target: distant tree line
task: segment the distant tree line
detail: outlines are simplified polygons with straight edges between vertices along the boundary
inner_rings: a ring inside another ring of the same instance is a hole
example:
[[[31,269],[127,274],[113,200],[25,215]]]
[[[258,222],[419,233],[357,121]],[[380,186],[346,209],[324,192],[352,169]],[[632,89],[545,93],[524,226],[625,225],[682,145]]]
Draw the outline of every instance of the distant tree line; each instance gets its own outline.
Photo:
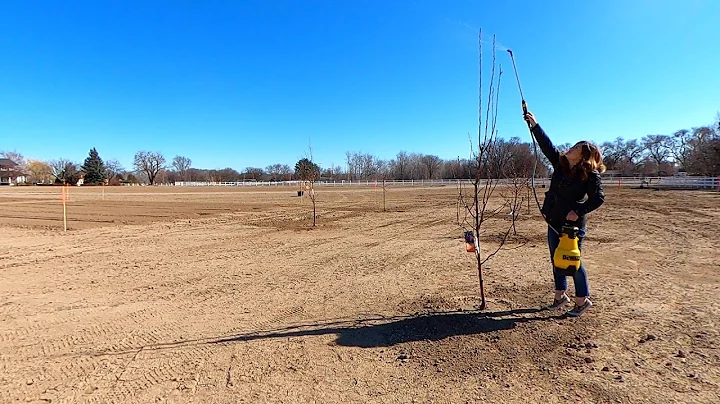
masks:
[[[638,140],[631,140],[625,141],[621,136],[611,142],[605,142],[600,146],[608,169],[615,171],[620,175],[672,175],[679,171],[684,172],[688,175],[711,176],[720,175],[720,115],[717,123],[711,126],[704,126],[680,130],[670,135],[648,135]]]
[[[27,183],[39,184],[76,183],[82,178],[84,185],[103,184],[113,185],[138,183],[165,184],[181,181],[222,182],[255,181],[282,181],[304,179],[310,172],[318,181],[396,180],[459,179],[475,177],[478,164],[466,158],[445,160],[435,155],[400,151],[393,159],[385,160],[368,153],[347,151],[342,166],[332,164],[328,167],[321,167],[306,158],[300,160],[293,165],[278,163],[264,167],[247,167],[240,171],[229,167],[221,169],[204,169],[192,167],[192,160],[184,156],[176,156],[168,163],[162,152],[138,151],[134,156],[132,169],[125,169],[117,159],[103,160],[96,149],[91,148],[85,161],[81,163],[62,158],[49,161],[27,159],[18,152],[0,152],[0,157],[14,161],[19,166],[10,168],[16,177],[24,177]],[[678,172],[701,176],[720,176],[720,113],[712,125],[679,130],[669,135],[648,135],[639,139],[625,140],[621,137],[600,144],[609,175],[636,176],[674,175]],[[480,161],[481,173],[490,173],[494,178],[527,177],[532,173],[534,158],[533,145],[514,137],[508,140],[500,139],[493,145],[492,161]],[[542,154],[535,175],[542,178],[549,175],[551,168]],[[564,144],[557,147],[564,151],[572,145]]]

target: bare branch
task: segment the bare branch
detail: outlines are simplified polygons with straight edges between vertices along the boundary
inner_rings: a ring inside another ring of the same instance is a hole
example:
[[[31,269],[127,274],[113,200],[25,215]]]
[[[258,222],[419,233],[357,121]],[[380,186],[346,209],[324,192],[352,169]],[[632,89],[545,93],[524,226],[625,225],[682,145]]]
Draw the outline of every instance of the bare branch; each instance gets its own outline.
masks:
[[[487,255],[485,259],[481,262],[481,265],[484,264],[490,259],[498,253],[503,247],[512,229],[512,223],[507,229],[497,248],[491,253]]]

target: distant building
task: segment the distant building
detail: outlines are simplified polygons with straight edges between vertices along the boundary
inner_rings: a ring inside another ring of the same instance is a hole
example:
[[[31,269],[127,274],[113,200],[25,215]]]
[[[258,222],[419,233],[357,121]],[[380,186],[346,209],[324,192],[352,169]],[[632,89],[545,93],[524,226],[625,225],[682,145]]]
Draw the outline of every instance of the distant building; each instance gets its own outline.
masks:
[[[614,177],[623,176],[623,174],[624,174],[622,170],[606,170],[604,174],[602,174],[606,177]]]
[[[11,160],[6,158],[0,158],[0,185],[14,185],[20,183],[25,182],[25,174],[21,170],[21,168],[18,164]]]

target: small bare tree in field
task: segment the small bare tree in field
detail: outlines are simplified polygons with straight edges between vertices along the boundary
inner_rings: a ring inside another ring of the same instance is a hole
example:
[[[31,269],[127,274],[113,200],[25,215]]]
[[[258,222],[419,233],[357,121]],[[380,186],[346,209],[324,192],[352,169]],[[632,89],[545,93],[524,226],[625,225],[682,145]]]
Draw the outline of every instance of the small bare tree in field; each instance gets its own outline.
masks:
[[[379,180],[382,188],[383,208],[383,212],[387,211],[386,210],[387,188],[386,181],[390,175],[390,165],[387,161],[381,160],[376,160],[376,170],[375,177],[376,187]]]
[[[480,310],[484,310],[486,306],[483,277],[483,265],[501,250],[512,228],[512,223],[500,238],[498,246],[483,255],[481,249],[480,238],[489,220],[493,219],[504,211],[504,205],[495,208],[489,207],[489,202],[499,182],[498,177],[493,175],[493,166],[498,157],[496,144],[498,140],[496,127],[500,82],[502,71],[501,67],[495,82],[496,58],[495,39],[493,35],[492,64],[492,70],[486,110],[486,117],[483,123],[482,104],[482,30],[479,34],[479,99],[478,138],[477,149],[473,149],[471,139],[472,160],[474,166],[470,186],[463,186],[463,181],[458,181],[458,192],[457,215],[458,224],[465,230],[465,237],[470,252],[474,252],[477,264],[481,299]]]
[[[295,166],[295,172],[305,184],[305,191],[307,191],[308,195],[312,202],[313,212],[313,222],[312,226],[316,227],[316,194],[314,187],[315,182],[319,179],[320,171],[320,167],[312,161],[312,149],[310,149],[309,156],[298,161]]]

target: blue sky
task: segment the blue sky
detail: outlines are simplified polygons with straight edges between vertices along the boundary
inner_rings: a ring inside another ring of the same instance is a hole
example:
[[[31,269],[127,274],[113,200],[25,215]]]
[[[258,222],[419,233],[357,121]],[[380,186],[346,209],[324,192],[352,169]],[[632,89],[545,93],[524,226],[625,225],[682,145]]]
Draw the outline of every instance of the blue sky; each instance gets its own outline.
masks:
[[[546,1],[385,1],[249,0],[227,1],[13,1],[0,4],[0,150],[18,151],[31,158],[83,160],[92,146],[106,159],[118,159],[129,169],[136,150],[161,151],[169,161],[176,155],[188,156],[197,168],[262,167],[275,163],[294,164],[312,146],[314,158],[321,166],[344,165],[345,151],[358,151],[389,159],[401,150],[437,155],[445,159],[469,155],[468,135],[476,136],[478,91],[477,30],[481,27],[488,43],[495,33],[499,43],[514,50],[526,101],[556,143],[588,139],[598,143],[618,137],[636,138],[710,123],[720,109],[720,31],[717,27],[720,5],[718,0]],[[498,124],[499,136],[531,140],[521,116],[520,99],[507,52],[499,50],[496,58],[503,69]],[[490,71],[490,45],[484,45],[485,91]]]

